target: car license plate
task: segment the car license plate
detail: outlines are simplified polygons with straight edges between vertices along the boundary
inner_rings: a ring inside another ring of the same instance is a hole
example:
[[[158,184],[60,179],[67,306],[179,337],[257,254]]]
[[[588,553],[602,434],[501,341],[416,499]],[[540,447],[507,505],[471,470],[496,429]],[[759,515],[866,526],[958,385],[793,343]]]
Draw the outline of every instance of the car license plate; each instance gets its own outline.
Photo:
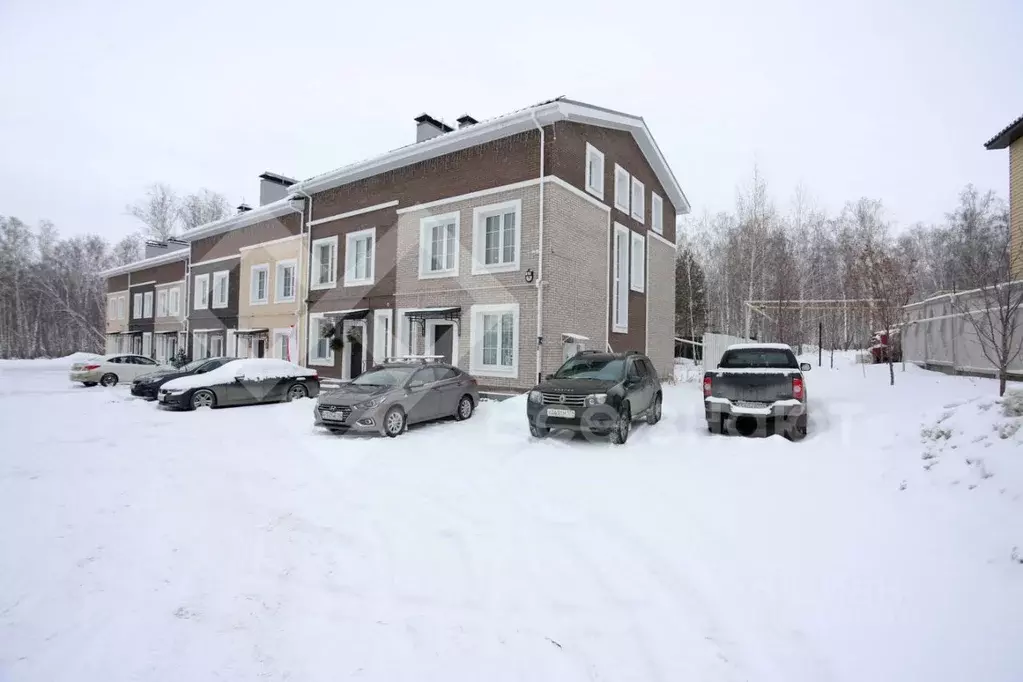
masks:
[[[343,412],[321,411],[321,418],[332,421],[345,421],[345,416]]]
[[[547,408],[547,415],[551,417],[566,418],[575,418],[575,411],[571,409],[557,408]]]
[[[768,407],[769,403],[757,401],[741,400],[737,400],[734,404],[739,407],[748,408],[763,408]]]

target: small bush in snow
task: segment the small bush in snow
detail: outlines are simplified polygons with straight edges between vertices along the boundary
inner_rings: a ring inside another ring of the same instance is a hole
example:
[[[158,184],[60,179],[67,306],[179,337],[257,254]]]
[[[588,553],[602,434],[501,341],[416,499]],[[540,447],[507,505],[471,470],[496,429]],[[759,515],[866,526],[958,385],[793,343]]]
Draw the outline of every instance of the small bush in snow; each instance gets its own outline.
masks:
[[[1010,558],[1014,563],[1023,564],[1023,554],[1021,554],[1018,547],[1013,547],[1010,554]]]
[[[947,440],[951,438],[952,433],[950,429],[944,428],[936,425],[931,427],[926,427],[921,430],[921,437],[925,440],[933,440],[937,441],[942,439]]]
[[[995,427],[1000,438],[1004,439],[1008,439],[1015,435],[1020,430],[1021,422],[1017,420],[1002,422]]]
[[[1001,400],[1004,415],[1008,417],[1019,417],[1023,416],[1023,390],[1007,391]]]

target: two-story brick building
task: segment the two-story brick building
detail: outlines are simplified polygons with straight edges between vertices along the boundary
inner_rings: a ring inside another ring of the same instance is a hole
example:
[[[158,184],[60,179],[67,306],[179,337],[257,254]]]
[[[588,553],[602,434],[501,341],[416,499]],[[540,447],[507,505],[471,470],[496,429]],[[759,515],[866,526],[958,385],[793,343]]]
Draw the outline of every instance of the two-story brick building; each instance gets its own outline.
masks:
[[[1023,116],[1021,116],[989,140],[984,146],[989,150],[1009,149],[1009,199],[1010,211],[1012,280],[1023,280]]]
[[[463,115],[457,129],[425,114],[415,118],[415,143],[299,182],[272,174],[261,175],[261,206],[189,231],[188,320],[190,355],[278,356],[318,368],[325,377],[349,378],[391,355],[424,354],[444,356],[477,376],[481,385],[493,390],[522,390],[580,348],[644,351],[663,375],[671,373],[673,352],[675,217],[690,210],[686,198],[642,118],[559,98],[483,122]],[[108,286],[113,307],[122,295],[147,294],[145,281],[111,279]],[[124,323],[115,313],[109,324],[119,334]]]

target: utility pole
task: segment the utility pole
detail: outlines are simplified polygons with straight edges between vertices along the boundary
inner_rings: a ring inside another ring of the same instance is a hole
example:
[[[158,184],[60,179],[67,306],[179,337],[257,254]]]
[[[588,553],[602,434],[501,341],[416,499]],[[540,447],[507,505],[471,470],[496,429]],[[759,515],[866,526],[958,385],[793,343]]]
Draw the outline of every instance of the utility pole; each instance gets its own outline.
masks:
[[[822,363],[822,356],[823,334],[823,321],[819,321],[818,350],[818,367],[821,367]]]

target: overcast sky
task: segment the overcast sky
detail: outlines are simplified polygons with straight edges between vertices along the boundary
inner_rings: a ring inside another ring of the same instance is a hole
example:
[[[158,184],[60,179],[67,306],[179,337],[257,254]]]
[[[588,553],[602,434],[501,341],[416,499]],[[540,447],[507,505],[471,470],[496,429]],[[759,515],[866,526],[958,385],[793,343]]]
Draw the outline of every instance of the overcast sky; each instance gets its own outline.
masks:
[[[157,180],[184,194],[204,186],[222,192],[234,203],[258,201],[258,173],[268,170],[302,179],[413,141],[413,117],[424,111],[452,122],[464,112],[483,119],[560,95],[644,116],[697,213],[728,209],[757,161],[783,211],[799,182],[831,213],[860,195],[880,199],[898,224],[941,220],[967,182],[1008,195],[1008,153],[985,151],[982,143],[1023,112],[1023,3],[1018,0],[832,2],[780,0],[538,3],[288,2],[41,2],[0,0],[0,213],[32,222],[50,218],[63,233],[96,232],[115,239],[139,226],[123,209]]]

